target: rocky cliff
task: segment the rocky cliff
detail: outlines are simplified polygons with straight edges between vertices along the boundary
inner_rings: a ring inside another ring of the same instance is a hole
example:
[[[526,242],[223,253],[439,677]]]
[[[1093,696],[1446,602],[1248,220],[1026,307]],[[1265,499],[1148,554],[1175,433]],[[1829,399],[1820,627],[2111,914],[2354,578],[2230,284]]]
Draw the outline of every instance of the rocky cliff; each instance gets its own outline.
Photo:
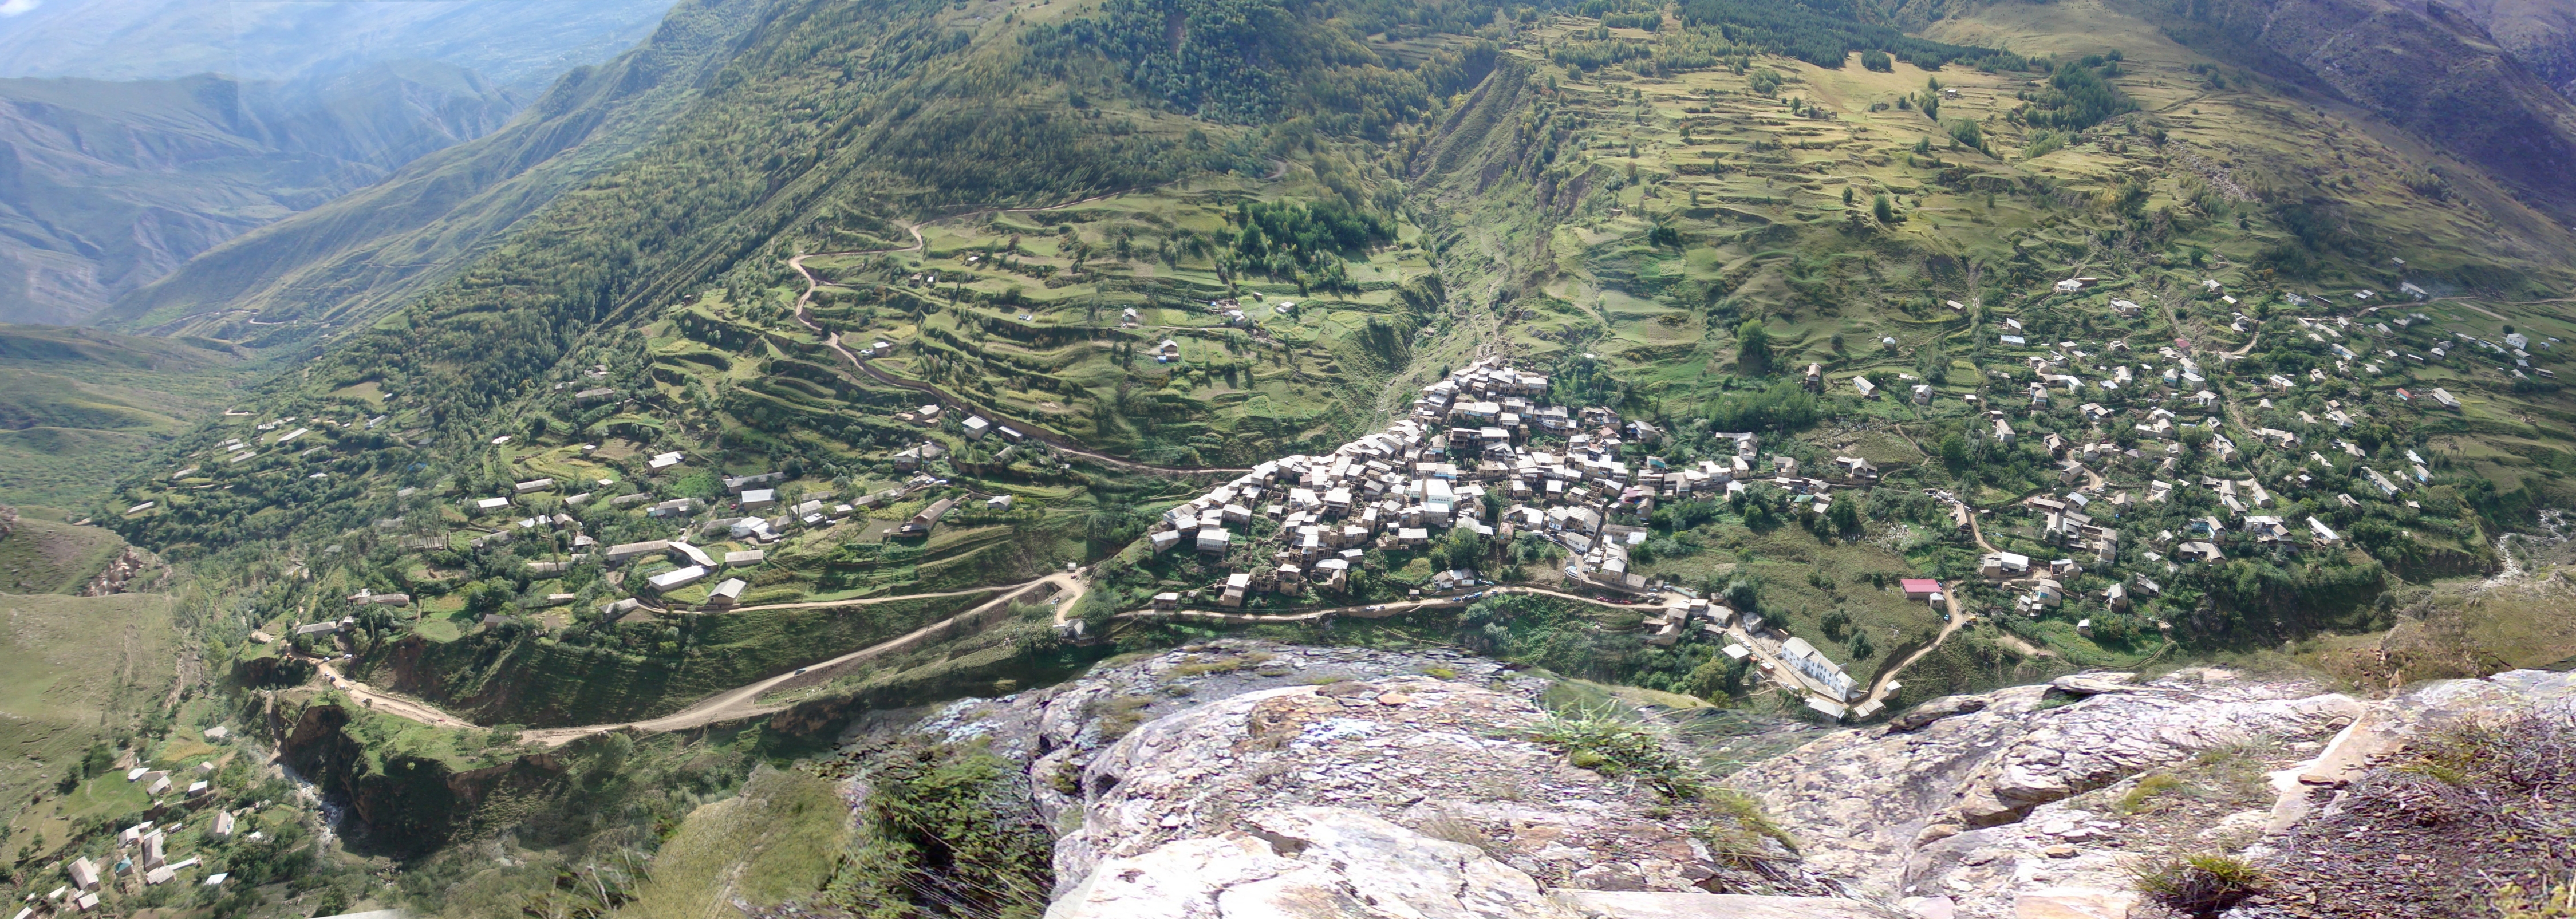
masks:
[[[2185,855],[2220,855],[2245,861],[2270,877],[2240,912],[2248,916],[2478,915],[2480,895],[2513,879],[2514,871],[2400,883],[2384,878],[2353,885],[2333,879],[2347,842],[2341,820],[2423,764],[2410,750],[2439,742],[2464,725],[2563,724],[2576,679],[2528,671],[2427,684],[2388,700],[2359,699],[2300,680],[2255,679],[2219,669],[2193,669],[2141,684],[2120,675],[2090,675],[1927,703],[1883,726],[1840,732],[1733,776],[1798,841],[1810,869],[1848,884],[1856,895],[1892,903],[1924,917],[2122,917],[2157,905],[2136,894],[2138,872]],[[2525,883],[2546,879],[2553,851],[2527,860]],[[2387,913],[2385,904],[2411,902],[2419,909]],[[2420,847],[2432,851],[2468,845],[2455,840]],[[2366,905],[2348,898],[2362,889],[2376,895]],[[2567,789],[2523,789],[2563,798]],[[2429,823],[2393,835],[2437,829]]]
[[[2163,905],[2139,893],[2139,875],[2187,854],[2246,864],[2259,880],[2225,898],[2236,916],[2483,915],[2484,897],[2506,881],[2544,882],[2569,854],[2554,842],[2474,843],[2490,814],[2469,804],[2393,827],[2380,814],[2450,797],[2534,799],[2550,814],[2576,810],[2576,794],[2559,784],[2576,763],[2576,727],[2567,726],[2576,678],[2528,671],[2426,685],[2381,701],[2329,691],[2312,682],[2196,668],[2145,681],[2097,673],[1928,703],[1883,725],[1833,731],[1727,778],[1722,789],[1672,785],[1636,762],[1576,741],[1538,702],[1551,681],[1466,655],[1296,647],[1228,640],[1107,667],[1053,689],[949,705],[917,722],[870,727],[980,744],[1025,768],[1031,805],[1058,830],[1053,919],[1206,916],[1715,916],[2118,917],[2157,914]],[[2421,863],[2425,876],[2404,882],[2342,874],[2354,845],[2381,846],[2379,866]],[[2479,873],[2441,872],[2434,853],[2465,846],[2495,850]],[[2478,743],[2531,752],[2496,758],[2460,751]]]
[[[434,757],[399,752],[374,756],[349,729],[358,716],[340,705],[324,702],[289,711],[290,705],[271,708],[270,720],[280,759],[348,809],[354,849],[406,857],[430,851],[453,839],[508,822],[485,809],[500,799],[548,799],[562,794],[566,768],[562,759],[551,753],[526,754],[483,768],[458,769]]]

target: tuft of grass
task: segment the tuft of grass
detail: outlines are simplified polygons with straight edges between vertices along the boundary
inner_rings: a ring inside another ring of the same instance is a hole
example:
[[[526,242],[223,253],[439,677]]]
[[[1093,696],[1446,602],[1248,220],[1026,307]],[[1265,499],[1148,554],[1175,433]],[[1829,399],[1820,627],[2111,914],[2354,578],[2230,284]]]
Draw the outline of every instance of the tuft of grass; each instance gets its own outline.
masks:
[[[2128,791],[2119,797],[2112,806],[2120,814],[2137,814],[2154,807],[2159,798],[2183,789],[2186,784],[2178,777],[2168,773],[2155,773],[2143,777]]]
[[[2212,852],[2191,854],[2153,860],[2131,866],[2133,888],[2173,910],[2197,917],[2213,917],[2260,891],[2269,883],[2261,869],[2238,857]]]
[[[1275,656],[1267,653],[1252,653],[1174,666],[1169,672],[1175,678],[1182,678],[1230,673],[1271,660]]]
[[[1439,810],[1415,829],[1425,836],[1475,847],[1490,857],[1499,858],[1510,848],[1472,820],[1449,810]]]
[[[1131,732],[1142,723],[1144,709],[1154,701],[1152,697],[1140,695],[1120,695],[1094,700],[1086,705],[1086,713],[1099,719],[1101,739],[1105,742],[1114,741]]]
[[[1670,800],[1699,799],[1707,789],[1705,778],[1683,758],[1675,753],[1655,733],[1639,725],[1619,719],[1605,708],[1581,710],[1571,714],[1553,713],[1530,731],[1529,739],[1565,754],[1571,764],[1615,777],[1631,777],[1648,785]]]
[[[1694,832],[1725,860],[1746,868],[1759,861],[1777,860],[1776,851],[1763,844],[1766,838],[1791,853],[1798,851],[1794,840],[1762,811],[1758,801],[1741,791],[1716,785],[1702,768],[1680,755],[1658,732],[1644,725],[1620,719],[1614,709],[1602,706],[1552,713],[1528,734],[1530,739],[1566,754],[1570,764],[1615,777],[1630,777],[1655,789],[1667,801],[1703,804],[1719,818],[1699,825]]]

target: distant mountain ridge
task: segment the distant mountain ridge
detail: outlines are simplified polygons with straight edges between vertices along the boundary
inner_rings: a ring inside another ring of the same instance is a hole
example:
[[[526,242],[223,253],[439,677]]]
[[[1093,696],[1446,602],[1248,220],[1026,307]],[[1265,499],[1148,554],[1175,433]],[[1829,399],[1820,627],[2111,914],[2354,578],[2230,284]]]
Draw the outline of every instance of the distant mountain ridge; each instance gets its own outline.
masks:
[[[2516,191],[2527,203],[2563,224],[2576,223],[2576,103],[2565,93],[2576,77],[2576,11],[2531,4],[2480,2],[2464,10],[2439,3],[2414,4],[2395,0],[2194,0],[2185,4],[2131,3],[2134,12],[2164,25],[2168,34],[2206,53],[2221,54],[2352,102],[2484,169]],[[2519,37],[2511,44],[2490,33],[2500,28]]]
[[[397,3],[192,2],[188,0],[39,0],[23,13],[0,20],[0,77],[79,77],[110,80],[170,79],[209,71],[248,80],[286,80],[351,72],[388,60],[433,60],[479,72],[530,95],[568,69],[613,57],[653,31],[672,0],[426,0]]]
[[[252,83],[209,74],[172,80],[113,82],[77,79],[0,79],[0,321],[65,323],[83,321],[118,295],[157,278],[230,237],[364,187],[421,155],[498,130],[526,102],[494,82],[455,65],[418,61],[381,64],[327,77],[283,83]]]
[[[131,332],[202,335],[266,347],[299,340],[342,318],[367,316],[408,299],[465,265],[523,217],[649,142],[689,104],[736,52],[735,44],[770,5],[764,0],[692,0],[672,10],[656,34],[613,61],[567,74],[509,125],[476,141],[442,149],[405,166],[385,180],[215,247],[158,280],[127,291],[91,322]]]

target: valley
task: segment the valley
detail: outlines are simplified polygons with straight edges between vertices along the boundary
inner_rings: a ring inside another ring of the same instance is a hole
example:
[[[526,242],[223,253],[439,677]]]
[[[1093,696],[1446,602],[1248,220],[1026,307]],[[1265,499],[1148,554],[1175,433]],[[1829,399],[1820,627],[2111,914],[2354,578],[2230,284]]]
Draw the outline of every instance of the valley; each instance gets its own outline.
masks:
[[[2576,409],[2559,382],[2576,248],[2559,179],[2425,109],[2483,99],[2531,151],[2576,141],[2576,107],[2476,34],[2420,35],[2287,3],[2148,10],[2112,0],[1926,5],[1580,3],[686,2],[635,50],[564,77],[515,118],[203,252],[104,309],[99,328],[11,327],[0,342],[0,498],[25,509],[0,545],[15,653],[49,669],[0,684],[30,760],[7,773],[6,889],[39,915],[634,915],[1177,916],[1205,910],[1411,915],[1340,894],[1508,916],[1679,915],[2220,915],[2120,871],[2134,855],[2258,866],[2262,891],[2333,891],[2330,793],[2396,808],[2432,773],[2554,801],[2565,788],[2455,751],[2507,744],[2423,713],[2476,713],[2544,757],[2576,634],[2563,627]],[[2416,876],[2350,902],[2442,901],[2428,916],[2490,916],[2570,855],[2535,842],[2534,860],[2470,882]],[[2368,83],[2287,43],[2317,31],[2423,53],[2446,69]],[[2364,916],[2324,893],[2232,915]],[[2499,837],[2483,813],[2408,847]]]

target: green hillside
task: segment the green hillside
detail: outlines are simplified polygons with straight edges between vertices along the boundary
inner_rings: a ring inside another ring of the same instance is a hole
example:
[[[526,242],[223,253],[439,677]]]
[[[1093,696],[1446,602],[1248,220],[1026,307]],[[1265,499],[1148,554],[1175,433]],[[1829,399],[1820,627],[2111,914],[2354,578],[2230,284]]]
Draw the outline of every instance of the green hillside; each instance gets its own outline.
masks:
[[[999,583],[1050,562],[1109,556],[1190,486],[1170,476],[1327,449],[1404,406],[1405,393],[1474,355],[1507,352],[1566,381],[1559,399],[1603,401],[1676,430],[1675,460],[1714,450],[1706,431],[1769,426],[1807,453],[1881,442],[1915,487],[1949,488],[1990,509],[2053,486],[2049,458],[1988,443],[1974,395],[2018,397],[2038,338],[2242,354],[2234,380],[2335,369],[2320,398],[2376,419],[2369,450],[2440,446],[2463,475],[2457,500],[2396,515],[2395,524],[2457,535],[2465,550],[2392,543],[2380,561],[2435,572],[2490,556],[2481,536],[2549,498],[2563,442],[2555,383],[2455,359],[2419,365],[2387,356],[2340,368],[2294,304],[2424,290],[2400,339],[2420,352],[2439,334],[2562,331],[2520,301],[2565,283],[2569,235],[2473,171],[2430,172],[2434,155],[2402,132],[2174,43],[2157,25],[2097,4],[1999,5],[1906,33],[1717,5],[1589,18],[1473,9],[1269,12],[1201,37],[1262,60],[1258,80],[1206,83],[1191,50],[1123,65],[1151,9],[793,8],[763,21],[717,81],[636,155],[536,211],[471,268],[261,391],[258,412],[191,433],[165,463],[195,468],[181,482],[131,482],[116,498],[128,537],[179,556],[239,554],[264,543],[357,548],[313,569],[320,590],[399,590],[430,598],[422,624],[556,593],[619,595],[578,564],[562,579],[529,573],[568,550],[456,509],[523,480],[575,481],[513,504],[575,518],[605,544],[667,530],[611,493],[723,500],[716,477],[784,470],[789,501],[906,492],[796,540],[752,585],[770,600]],[[1006,520],[1061,521],[1058,541],[983,548],[884,542],[885,528],[942,494],[1018,497]],[[2357,621],[2312,602],[2256,614],[2249,595],[2195,640],[2213,644]],[[2237,441],[2315,413],[2233,387],[2221,395]],[[1812,363],[1822,371],[1818,417],[1776,416],[1753,392]],[[597,622],[575,606],[547,639],[651,649],[651,624]],[[1031,436],[1021,444],[968,436],[960,412],[925,428],[900,416],[935,397]],[[2135,440],[2064,400],[2024,422],[2077,439]],[[946,489],[906,489],[898,451],[936,442]],[[2391,393],[2441,385],[2470,400],[2463,417],[2434,419]],[[1846,396],[1860,374],[1894,391],[1928,380],[1928,405]],[[2271,475],[2301,451],[2208,465],[2200,474]],[[2377,578],[2364,566],[2293,564],[2263,578]],[[2182,473],[2151,459],[2109,474],[2126,488]],[[1958,556],[1909,552],[1912,565],[1948,572]],[[1724,516],[1689,537],[1703,546],[1728,538]],[[860,373],[841,352],[885,342]],[[2104,279],[2072,294],[2050,289],[2071,274]],[[679,468],[644,468],[662,450],[689,457]]]
[[[118,335],[91,329],[45,326],[0,325],[0,502],[66,507],[87,506],[172,436],[225,409],[235,387],[262,370],[232,344],[213,340]]]
[[[12,804],[0,826],[9,826],[12,851],[39,838],[62,844],[75,825],[140,809],[142,795],[118,774],[108,775],[111,760],[142,738],[166,735],[172,729],[163,708],[173,690],[178,647],[171,599],[154,595],[122,595],[96,598],[0,593],[1,650],[12,663],[10,678],[0,684],[0,742],[13,752],[11,765],[0,773],[0,787]]]
[[[2575,498],[2576,410],[2556,379],[2576,250],[2543,175],[2489,173],[2282,68],[2099,0],[1876,15],[1851,5],[1362,3],[843,4],[782,0],[700,50],[712,76],[657,95],[555,93],[566,123],[662,114],[580,170],[545,165],[493,185],[511,207],[430,203],[343,248],[324,222],[291,222],[225,250],[248,274],[210,266],[126,322],[311,343],[312,351],[153,451],[88,513],[187,569],[228,606],[197,623],[211,665],[247,687],[299,679],[251,634],[336,619],[350,626],[286,643],[349,656],[343,671],[493,730],[667,715],[759,677],[794,676],[774,717],[734,722],[689,796],[730,788],[754,750],[790,758],[860,711],[1036,686],[1105,652],[1053,627],[1070,615],[1127,649],[1189,640],[1217,627],[1120,620],[1161,592],[1209,593],[1294,551],[1266,506],[1223,551],[1154,553],[1141,539],[1166,511],[1259,463],[1333,449],[1411,413],[1420,388],[1486,357],[1549,377],[1536,403],[1618,413],[1627,463],[1682,470],[1736,459],[1735,431],[1759,435],[1737,489],[1640,505],[1613,487],[1625,570],[1759,612],[1857,677],[1902,676],[1886,706],[2060,672],[2296,650],[2324,660],[2399,622],[2402,601],[2500,569],[2499,538]],[[1697,633],[1657,645],[1647,609],[1561,598],[1503,597],[1336,630],[1274,621],[1257,627],[1316,641],[1455,644],[1536,666],[1786,718],[1811,710]],[[1249,598],[1251,614],[1399,601],[1460,566],[1496,581],[1583,593],[1562,542],[1527,535],[1369,542],[1338,589]],[[451,267],[304,297],[292,275],[390,240],[438,237]],[[1060,615],[1038,594],[853,667],[798,670],[947,618],[1067,566],[1090,566],[1082,605]],[[411,902],[460,912],[540,896],[477,850],[472,906],[433,889],[469,870],[453,853],[422,864]],[[654,843],[528,817],[529,866],[640,857]],[[29,388],[28,402],[109,430],[132,410],[101,391]],[[235,295],[266,299],[297,331],[244,331],[212,316]],[[679,849],[689,877],[720,870],[707,839],[742,835],[715,811]],[[407,743],[482,749],[487,736],[414,721]],[[365,749],[391,714],[362,731],[308,730],[309,750]],[[703,802],[677,794],[617,820],[669,824]],[[1900,579],[1938,577],[1955,608],[1905,598]],[[2467,631],[2493,644],[2553,631],[2529,622]],[[471,234],[395,227],[428,213],[477,225]],[[694,738],[677,738],[654,768],[686,769]],[[1562,456],[1580,448],[1555,431],[1526,444]],[[451,823],[505,826],[511,802]],[[1463,434],[1445,458],[1483,475]]]

